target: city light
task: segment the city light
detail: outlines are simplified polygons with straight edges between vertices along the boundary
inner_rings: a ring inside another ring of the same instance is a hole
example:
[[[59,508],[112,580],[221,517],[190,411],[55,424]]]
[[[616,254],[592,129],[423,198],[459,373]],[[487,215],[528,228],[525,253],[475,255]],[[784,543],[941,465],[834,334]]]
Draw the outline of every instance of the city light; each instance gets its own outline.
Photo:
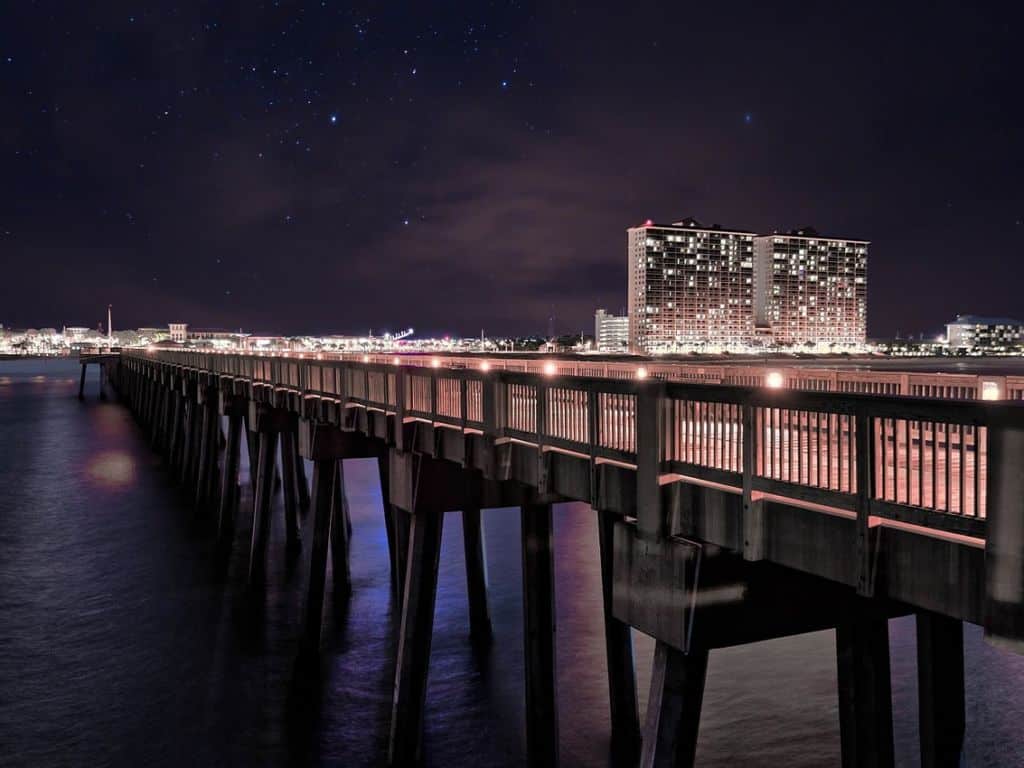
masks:
[[[782,388],[784,383],[783,375],[777,371],[769,371],[766,376],[766,383],[767,387],[775,389]]]

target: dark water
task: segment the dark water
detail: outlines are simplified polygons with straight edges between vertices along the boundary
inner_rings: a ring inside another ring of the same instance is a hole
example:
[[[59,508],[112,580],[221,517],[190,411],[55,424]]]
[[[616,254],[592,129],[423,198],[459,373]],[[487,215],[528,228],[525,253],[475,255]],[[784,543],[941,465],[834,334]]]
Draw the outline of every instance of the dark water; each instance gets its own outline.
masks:
[[[249,523],[244,514],[228,568],[216,568],[208,529],[177,490],[123,407],[98,402],[94,369],[84,405],[76,400],[78,366],[73,362],[0,361],[0,764],[17,766],[260,765],[378,765],[383,759],[388,725],[396,617],[388,586],[388,567],[375,463],[346,462],[354,525],[353,596],[346,609],[327,609],[321,686],[310,691],[291,684],[304,585],[304,560],[292,569],[284,556],[282,515],[276,514],[266,597],[258,611],[246,602],[242,588]],[[518,516],[513,510],[489,510],[484,515],[495,643],[489,653],[478,656],[469,643],[459,515],[446,516],[426,722],[425,751],[428,765],[524,765],[522,654]],[[824,632],[711,653],[698,756],[699,765],[827,766],[839,763],[833,634]],[[582,504],[556,508],[560,720],[563,765],[609,766],[607,706],[595,520]],[[1024,765],[1024,659],[987,647],[976,627],[966,628],[968,765]],[[894,705],[898,763],[917,765],[914,623],[901,619],[891,624]],[[645,706],[653,643],[638,634],[636,641],[641,709]]]

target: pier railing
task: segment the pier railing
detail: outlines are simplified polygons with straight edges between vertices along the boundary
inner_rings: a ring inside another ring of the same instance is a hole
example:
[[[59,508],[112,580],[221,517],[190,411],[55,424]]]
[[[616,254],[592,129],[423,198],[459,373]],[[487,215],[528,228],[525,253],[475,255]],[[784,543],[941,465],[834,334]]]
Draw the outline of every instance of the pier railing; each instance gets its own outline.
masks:
[[[391,414],[403,422],[419,420],[437,427],[527,442],[544,451],[566,451],[598,463],[609,460],[638,468],[638,478],[673,474],[748,494],[825,505],[843,513],[856,513],[984,538],[986,512],[989,429],[1024,423],[1024,403],[888,395],[636,379],[560,375],[557,369],[541,373],[462,367],[407,365],[404,357],[383,362],[189,352],[141,350],[123,353],[127,364],[138,365],[143,360],[233,377]]]

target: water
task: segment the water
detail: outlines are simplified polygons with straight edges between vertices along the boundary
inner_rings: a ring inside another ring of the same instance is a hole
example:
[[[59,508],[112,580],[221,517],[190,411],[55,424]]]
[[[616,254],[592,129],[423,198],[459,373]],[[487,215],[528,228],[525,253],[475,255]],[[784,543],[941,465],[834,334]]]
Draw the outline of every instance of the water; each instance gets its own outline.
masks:
[[[74,361],[0,361],[0,766],[379,765],[385,756],[397,619],[388,584],[388,565],[375,463],[369,460],[345,463],[354,527],[351,601],[343,609],[327,603],[321,683],[312,690],[291,683],[305,580],[305,558],[291,567],[284,555],[283,514],[275,514],[266,599],[254,608],[243,591],[249,521],[243,513],[230,563],[217,567],[207,523],[198,520],[123,407],[98,402],[94,368],[84,404],[76,400],[78,366]],[[484,515],[495,642],[489,653],[478,654],[469,643],[459,515],[446,518],[426,718],[425,750],[427,765],[524,766],[522,647],[518,516],[514,510],[488,510]],[[699,765],[827,766],[839,764],[833,633],[823,632],[711,653],[698,754]],[[574,503],[555,508],[560,723],[563,766],[611,766],[595,519],[588,508]],[[1023,766],[1024,659],[988,647],[975,627],[966,628],[968,736],[965,765]],[[897,758],[900,765],[917,765],[914,622],[900,619],[890,623]],[[646,703],[653,643],[636,635],[641,711]]]

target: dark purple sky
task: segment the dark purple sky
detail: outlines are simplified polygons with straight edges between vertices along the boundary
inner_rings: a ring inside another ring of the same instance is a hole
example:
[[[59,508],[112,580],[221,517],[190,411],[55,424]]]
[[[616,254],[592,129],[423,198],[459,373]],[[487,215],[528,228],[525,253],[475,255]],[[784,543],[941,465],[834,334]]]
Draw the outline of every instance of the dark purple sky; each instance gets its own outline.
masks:
[[[625,229],[648,218],[665,223],[685,216],[763,231],[811,225],[824,233],[869,238],[869,332],[876,336],[935,329],[957,312],[1024,316],[1024,141],[1022,12],[1019,4],[615,3],[616,11],[594,11],[588,3],[207,3],[22,2],[5,5],[0,32],[0,323],[15,325],[97,324],[113,302],[117,327],[177,322],[278,332],[361,332],[405,327],[458,333],[543,332],[552,313],[559,332],[591,327],[593,309],[625,305]]]

